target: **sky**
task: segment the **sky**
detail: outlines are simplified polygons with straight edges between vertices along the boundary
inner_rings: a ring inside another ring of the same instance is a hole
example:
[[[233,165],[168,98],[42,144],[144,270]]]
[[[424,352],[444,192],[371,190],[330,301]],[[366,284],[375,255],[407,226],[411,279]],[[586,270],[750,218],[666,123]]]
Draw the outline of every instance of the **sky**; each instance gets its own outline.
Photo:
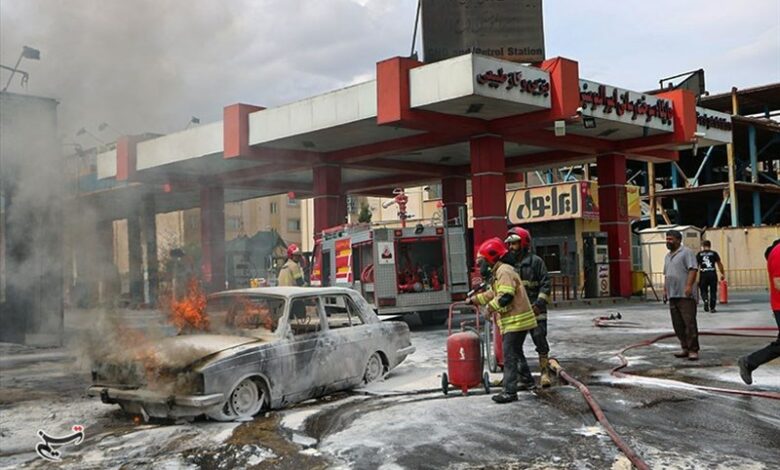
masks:
[[[112,141],[117,135],[147,132],[168,133],[184,129],[193,115],[204,123],[221,120],[224,105],[241,102],[269,107],[279,105],[373,78],[376,61],[410,53],[417,0],[0,0],[0,64],[13,66],[24,44],[41,50],[41,61],[24,60],[20,68],[31,74],[26,91],[15,78],[8,90],[52,97],[60,100],[60,129],[64,140],[89,145],[97,143],[90,135],[74,136],[82,126],[100,140]],[[704,67],[708,90],[714,93],[780,81],[780,0],[752,0],[744,2],[704,0],[608,1],[547,0],[544,4],[546,57],[562,56],[579,61],[581,77],[640,91],[657,87],[658,79]],[[4,86],[9,73],[2,71],[0,77]],[[105,121],[110,126],[100,132],[97,126]]]

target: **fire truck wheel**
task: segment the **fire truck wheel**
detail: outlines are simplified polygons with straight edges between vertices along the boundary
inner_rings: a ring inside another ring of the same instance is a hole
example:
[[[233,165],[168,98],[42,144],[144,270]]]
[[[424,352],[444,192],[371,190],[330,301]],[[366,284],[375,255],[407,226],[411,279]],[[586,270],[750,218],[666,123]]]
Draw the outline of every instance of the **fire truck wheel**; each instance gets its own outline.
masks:
[[[434,310],[436,311],[419,312],[419,316],[422,324],[426,326],[433,326],[442,324],[447,321],[449,312],[446,310]]]
[[[442,381],[441,379],[442,390],[445,395],[447,395],[449,387],[448,376],[446,372],[442,374]]]
[[[368,384],[376,381],[380,379],[384,374],[385,368],[381,357],[379,353],[375,351],[368,360],[364,374],[364,383]]]

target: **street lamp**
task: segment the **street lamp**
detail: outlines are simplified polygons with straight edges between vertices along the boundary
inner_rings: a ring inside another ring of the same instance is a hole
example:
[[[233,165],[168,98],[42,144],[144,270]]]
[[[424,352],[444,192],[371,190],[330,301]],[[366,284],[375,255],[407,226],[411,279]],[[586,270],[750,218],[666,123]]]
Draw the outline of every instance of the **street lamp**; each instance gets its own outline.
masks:
[[[9,86],[14,76],[18,70],[18,68],[23,58],[34,60],[40,60],[40,51],[36,49],[27,46],[23,46],[23,49],[15,65],[12,70],[11,74],[5,86],[2,91],[5,92]],[[28,77],[28,74],[24,73],[23,77],[23,81],[26,81],[26,77]]]
[[[90,132],[84,127],[82,127],[77,131],[75,135],[78,137],[79,136],[85,135],[85,134],[89,136],[93,139],[97,141],[102,145],[105,145],[105,142]]]

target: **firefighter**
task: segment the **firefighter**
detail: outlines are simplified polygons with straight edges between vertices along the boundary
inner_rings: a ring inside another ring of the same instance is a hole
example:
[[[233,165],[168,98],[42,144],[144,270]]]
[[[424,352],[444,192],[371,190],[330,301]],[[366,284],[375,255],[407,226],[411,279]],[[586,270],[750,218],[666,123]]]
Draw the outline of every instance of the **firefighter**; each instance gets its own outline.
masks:
[[[277,286],[304,286],[305,284],[304,274],[300,264],[302,255],[300,250],[297,245],[293,243],[288,246],[287,251],[287,255],[288,259],[279,272]]]
[[[548,364],[549,358],[549,346],[547,340],[547,303],[551,290],[551,283],[545,263],[542,258],[531,252],[532,239],[529,231],[520,227],[514,227],[509,230],[505,241],[514,259],[514,268],[521,278],[536,317],[538,326],[530,334],[539,356],[540,378],[540,385],[548,388],[551,384],[551,378]],[[529,370],[527,375],[531,375]]]
[[[512,258],[502,240],[496,237],[486,241],[480,246],[477,256],[489,267],[492,279],[488,290],[467,299],[467,303],[478,305],[487,305],[489,310],[498,313],[497,321],[503,344],[504,369],[503,392],[493,396],[493,401],[500,403],[509,403],[518,399],[517,393],[518,389],[528,389],[523,385],[533,381],[523,353],[523,343],[528,332],[538,325],[521,279],[511,265]],[[527,374],[521,378],[521,386],[518,388],[518,375]]]

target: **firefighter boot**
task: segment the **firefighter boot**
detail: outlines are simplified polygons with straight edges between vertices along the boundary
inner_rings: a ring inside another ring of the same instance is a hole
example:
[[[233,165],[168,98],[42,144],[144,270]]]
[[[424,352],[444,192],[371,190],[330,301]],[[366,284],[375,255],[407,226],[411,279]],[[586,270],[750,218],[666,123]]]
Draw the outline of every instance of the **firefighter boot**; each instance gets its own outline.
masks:
[[[549,367],[549,360],[547,355],[539,355],[539,364],[541,372],[540,379],[540,383],[541,387],[546,388],[551,386],[551,381]]]

